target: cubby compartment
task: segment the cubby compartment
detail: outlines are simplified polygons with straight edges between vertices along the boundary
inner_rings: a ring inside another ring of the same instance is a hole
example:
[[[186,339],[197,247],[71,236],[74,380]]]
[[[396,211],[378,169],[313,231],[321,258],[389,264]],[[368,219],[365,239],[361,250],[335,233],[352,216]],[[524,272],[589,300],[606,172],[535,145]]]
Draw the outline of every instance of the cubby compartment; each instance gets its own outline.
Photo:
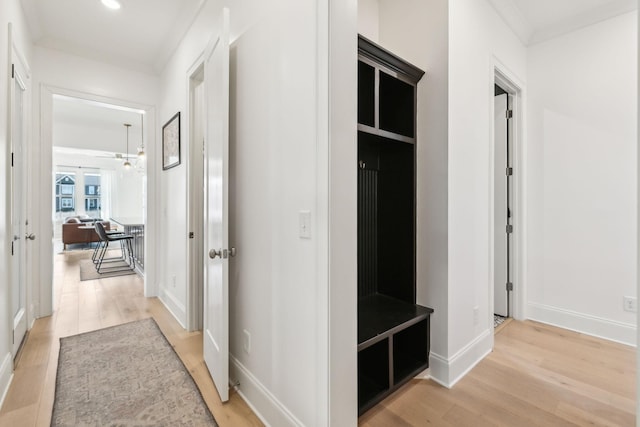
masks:
[[[359,161],[358,180],[358,286],[360,297],[378,293],[382,293],[409,302],[415,301],[414,256],[415,238],[414,203],[414,145],[395,141],[363,132],[358,132],[358,157]],[[385,259],[393,259],[393,262],[378,262]]]
[[[358,354],[358,396],[359,408],[373,401],[379,396],[383,395],[390,389],[389,364],[389,339],[384,339],[362,350]]]
[[[429,316],[409,327],[396,333],[393,337],[393,362],[394,384],[398,384],[404,379],[414,376],[423,370],[428,366],[429,340],[423,338],[429,336]]]
[[[358,64],[358,122],[372,127],[375,126],[375,68],[361,61]]]
[[[382,71],[379,73],[379,125],[380,129],[388,131],[413,138],[415,133],[415,116],[414,112],[415,104],[415,86],[409,84]]]

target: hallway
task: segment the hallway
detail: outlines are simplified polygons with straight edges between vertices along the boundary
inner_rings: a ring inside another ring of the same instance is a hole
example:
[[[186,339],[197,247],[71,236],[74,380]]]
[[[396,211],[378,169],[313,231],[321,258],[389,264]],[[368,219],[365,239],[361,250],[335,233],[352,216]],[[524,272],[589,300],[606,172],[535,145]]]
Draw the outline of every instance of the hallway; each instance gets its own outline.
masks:
[[[229,403],[222,405],[202,359],[202,332],[186,332],[157,298],[144,298],[143,293],[143,283],[138,274],[98,280],[80,282],[79,276],[79,260],[90,256],[91,251],[74,251],[55,255],[54,302],[54,315],[36,321],[26,340],[18,361],[13,380],[0,413],[0,427],[49,426],[53,404],[60,337],[73,335],[150,317],[154,318],[190,372],[201,391],[206,402],[220,426],[261,426],[262,424],[238,394],[232,392]]]

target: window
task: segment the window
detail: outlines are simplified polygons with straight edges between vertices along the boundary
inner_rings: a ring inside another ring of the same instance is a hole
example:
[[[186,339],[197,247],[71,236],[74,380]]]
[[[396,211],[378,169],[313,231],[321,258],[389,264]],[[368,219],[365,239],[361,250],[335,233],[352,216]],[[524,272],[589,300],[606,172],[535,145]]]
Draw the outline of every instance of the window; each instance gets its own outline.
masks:
[[[85,199],[85,209],[87,212],[94,211],[99,211],[101,210],[101,206],[100,199],[98,198],[89,198]]]
[[[75,192],[75,184],[76,178],[74,173],[57,173],[55,183],[55,198],[56,212],[69,212],[75,210],[74,196]]]
[[[59,211],[73,211],[74,207],[73,198],[67,197],[64,197],[60,198],[60,207]]]
[[[87,173],[84,176],[84,201],[85,211],[89,213],[93,212],[99,215],[101,208],[101,200],[100,196],[101,192],[101,174]]]

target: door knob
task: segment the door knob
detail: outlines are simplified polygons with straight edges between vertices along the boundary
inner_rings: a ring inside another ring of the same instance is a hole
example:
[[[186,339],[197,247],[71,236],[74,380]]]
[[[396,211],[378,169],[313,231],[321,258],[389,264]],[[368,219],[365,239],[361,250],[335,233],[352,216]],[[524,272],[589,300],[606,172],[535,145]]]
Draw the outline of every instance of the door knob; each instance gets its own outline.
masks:
[[[230,257],[234,257],[236,256],[236,252],[237,252],[235,247],[231,247],[229,250],[229,255]]]
[[[222,258],[222,250],[218,250],[212,249],[209,252],[209,257],[212,259],[216,259],[214,258],[218,257]]]
[[[24,237],[26,237],[26,239],[32,240],[32,241],[36,239],[36,238],[35,234],[31,233],[32,234],[28,234]]]

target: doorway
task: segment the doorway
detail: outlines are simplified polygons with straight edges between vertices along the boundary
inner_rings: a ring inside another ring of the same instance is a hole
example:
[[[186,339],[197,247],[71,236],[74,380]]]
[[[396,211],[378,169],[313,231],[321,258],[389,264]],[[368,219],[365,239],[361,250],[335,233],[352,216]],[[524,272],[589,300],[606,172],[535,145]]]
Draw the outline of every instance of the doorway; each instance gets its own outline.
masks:
[[[525,221],[522,205],[524,198],[524,171],[523,152],[520,146],[522,139],[521,119],[523,114],[522,103],[522,85],[516,82],[496,66],[494,70],[494,84],[492,88],[493,101],[493,158],[492,175],[493,179],[492,228],[493,249],[491,253],[491,266],[493,273],[491,296],[493,300],[493,313],[494,331],[498,331],[510,318],[524,319],[524,284],[522,263]]]
[[[65,147],[66,154],[60,152],[65,161],[60,163],[66,166],[79,166],[78,159],[69,154],[69,150],[85,151],[85,157],[92,157],[95,161],[108,162],[110,166],[101,165],[98,169],[105,171],[105,176],[124,166],[123,156],[127,154],[132,165],[131,171],[139,181],[142,191],[136,197],[136,206],[142,210],[141,214],[146,230],[150,215],[145,206],[154,205],[147,200],[152,192],[147,191],[146,166],[143,174],[135,164],[140,164],[141,159],[136,159],[138,150],[144,147],[147,159],[143,161],[148,165],[155,157],[155,148],[146,141],[154,139],[153,131],[155,124],[153,108],[145,105],[43,85],[40,94],[40,111],[42,147],[39,166],[42,170],[38,196],[42,207],[37,214],[37,225],[41,236],[52,236],[56,233],[61,234],[61,227],[55,227],[51,206],[55,206],[54,147],[61,136],[60,131],[64,129],[54,107],[57,101],[64,100],[83,108],[88,107],[96,109],[103,113],[96,119],[101,120],[107,114],[113,113],[124,114],[135,114],[128,120],[117,120],[117,126],[105,128],[111,131],[99,133],[118,146],[112,149],[97,147],[96,131],[88,137],[80,138],[74,138],[77,143],[69,147]],[[37,288],[38,294],[34,299],[37,317],[53,314],[54,263],[53,262],[55,238],[39,239],[38,244],[42,260],[38,265],[39,284]],[[86,210],[99,206],[102,210],[103,220],[114,216],[114,203],[110,212],[104,212],[104,208],[95,199],[94,195],[89,193],[97,191],[97,185],[101,187],[99,192],[107,192],[113,179],[100,179],[100,183],[88,181],[95,180],[98,173],[95,168],[77,168],[83,175],[75,190],[81,198],[76,207]],[[153,243],[149,244],[149,235],[155,234],[149,229],[140,245],[145,257],[145,295],[153,295],[156,291],[147,287],[154,282],[148,277],[155,274],[152,263],[155,255]],[[126,131],[125,122],[129,122],[139,129],[137,134],[130,133],[128,151],[126,145]],[[121,206],[134,206],[129,200],[122,202]],[[90,119],[83,122],[88,125]],[[83,200],[91,197],[95,200]],[[70,203],[66,200],[65,207]]]
[[[495,85],[494,110],[494,164],[495,168],[494,179],[494,314],[494,326],[499,326],[506,318],[511,317],[511,294],[513,289],[512,274],[512,234],[513,230],[512,215],[513,210],[512,201],[512,178],[513,172],[512,153],[510,133],[510,122],[512,118],[511,100],[509,95],[500,85]]]
[[[204,284],[203,280],[204,228],[204,134],[205,130],[204,113],[204,64],[200,61],[195,70],[189,73],[189,106],[190,110],[188,155],[189,159],[187,164],[188,188],[188,227],[189,231],[188,260],[188,276],[187,297],[189,302],[188,307],[187,329],[191,331],[202,330],[203,324],[203,306]]]

